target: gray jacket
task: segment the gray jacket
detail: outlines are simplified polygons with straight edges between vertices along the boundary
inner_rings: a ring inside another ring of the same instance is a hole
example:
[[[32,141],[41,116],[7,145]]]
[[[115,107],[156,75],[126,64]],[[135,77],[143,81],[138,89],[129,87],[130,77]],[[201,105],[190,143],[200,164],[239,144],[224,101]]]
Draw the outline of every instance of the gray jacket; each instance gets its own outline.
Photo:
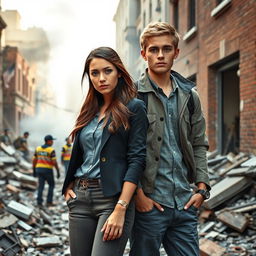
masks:
[[[181,148],[184,161],[189,171],[188,180],[191,183],[196,183],[201,182],[205,183],[208,187],[210,189],[207,164],[206,152],[209,146],[207,138],[205,134],[206,126],[200,103],[199,97],[195,89],[192,89],[195,85],[175,71],[171,71],[172,80],[174,78],[178,86],[178,95],[179,129]],[[152,193],[154,188],[154,184],[159,166],[160,155],[160,151],[162,143],[162,137],[164,134],[164,122],[165,114],[163,105],[152,86],[148,77],[147,72],[145,72],[139,80],[137,84],[138,88],[138,92],[147,94],[147,114],[149,122],[149,126],[147,136],[147,148],[146,167],[141,181],[144,192],[148,193]],[[190,121],[190,114],[187,106],[189,99],[193,95],[194,107],[194,111]]]

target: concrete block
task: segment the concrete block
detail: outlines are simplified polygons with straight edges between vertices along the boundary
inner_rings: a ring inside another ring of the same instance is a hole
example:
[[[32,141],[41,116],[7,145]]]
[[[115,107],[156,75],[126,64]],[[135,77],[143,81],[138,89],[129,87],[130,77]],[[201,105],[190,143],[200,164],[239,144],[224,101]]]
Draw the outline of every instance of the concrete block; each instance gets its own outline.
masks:
[[[35,237],[34,242],[37,247],[50,247],[59,246],[61,245],[61,241],[59,237],[57,236],[52,236],[48,237],[42,237],[36,238]]]
[[[29,175],[23,174],[17,171],[13,171],[13,173],[14,177],[18,179],[18,180],[29,184],[34,185],[36,186],[37,184],[37,178],[34,177]]]
[[[26,220],[28,220],[31,215],[33,211],[34,210],[22,204],[12,200],[7,206],[7,210],[11,213]]]
[[[33,228],[31,226],[24,222],[20,220],[16,223],[20,226],[20,227],[27,231],[29,231]]]

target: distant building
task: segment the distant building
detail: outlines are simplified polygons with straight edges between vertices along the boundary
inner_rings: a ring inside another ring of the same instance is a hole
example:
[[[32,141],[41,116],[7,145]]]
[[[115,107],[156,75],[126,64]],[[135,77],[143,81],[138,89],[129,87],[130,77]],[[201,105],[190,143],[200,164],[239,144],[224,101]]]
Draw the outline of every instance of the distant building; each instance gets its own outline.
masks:
[[[28,84],[29,90],[32,90],[31,94],[26,94],[26,89],[24,92],[18,90],[19,86],[26,86],[26,81],[22,84],[15,84],[11,89],[5,88],[5,92],[8,93],[14,92],[16,96],[22,94],[23,100],[22,106],[15,105],[15,109],[10,110],[15,117],[13,123],[14,127],[13,133],[19,133],[19,122],[24,118],[32,115],[39,110],[42,106],[40,99],[43,98],[43,92],[47,86],[47,70],[50,51],[50,47],[46,33],[42,28],[33,27],[25,30],[21,28],[21,16],[17,10],[6,10],[1,13],[8,25],[8,29],[5,30],[3,34],[4,39],[3,43],[8,51],[6,50],[5,54],[15,54],[15,66],[13,70],[16,72],[21,72]],[[13,94],[12,97],[8,97],[5,103],[10,105],[10,100],[14,100]],[[16,73],[14,82],[17,83],[18,81],[16,78],[19,77]],[[25,109],[25,101],[29,107]],[[9,117],[9,121],[5,119],[5,122],[11,122]],[[10,63],[8,63],[9,67],[10,69]],[[5,108],[6,112],[7,108]]]
[[[142,31],[147,24],[152,21],[168,21],[170,16],[169,9],[169,0],[121,0],[118,5],[117,10],[114,17],[114,21],[116,22],[116,50],[120,55],[128,70],[133,76],[134,78],[138,78],[139,74],[144,70],[145,64],[140,55],[139,37]]]
[[[173,69],[179,72],[196,83],[201,100],[207,124],[207,134],[209,139],[211,151],[217,149],[219,153],[225,154],[230,151],[237,152],[250,152],[256,154],[256,72],[255,49],[256,35],[255,31],[256,25],[256,1],[224,0],[212,0],[206,1],[186,0],[182,1],[177,0],[165,1],[151,1],[154,12],[156,3],[160,3],[161,9],[159,15],[162,21],[166,21],[175,26],[180,34],[182,39],[179,46],[181,50],[180,54],[174,65]],[[143,70],[139,54],[138,41],[139,35],[143,27],[143,21],[150,22],[150,1],[144,0],[121,0],[114,19],[117,25],[117,49],[127,63],[129,68],[137,78],[139,72]],[[133,36],[131,41],[127,37],[129,30]]]
[[[25,59],[19,52],[17,47],[10,47],[6,46],[3,51],[3,79],[4,83],[3,90],[3,111],[5,126],[11,128],[14,133],[19,134],[20,132],[20,124],[21,120],[28,117],[32,117],[35,113],[35,81],[33,72],[30,68],[28,63]]]

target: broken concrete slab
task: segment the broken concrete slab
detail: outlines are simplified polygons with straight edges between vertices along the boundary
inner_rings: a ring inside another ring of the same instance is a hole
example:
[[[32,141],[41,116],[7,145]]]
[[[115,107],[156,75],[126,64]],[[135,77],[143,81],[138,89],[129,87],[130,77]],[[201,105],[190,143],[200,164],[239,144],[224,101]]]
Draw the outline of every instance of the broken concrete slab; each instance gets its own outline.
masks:
[[[235,168],[231,170],[227,173],[227,176],[244,176],[249,169],[249,167],[244,167],[240,168]]]
[[[30,184],[34,186],[37,186],[37,178],[34,177],[29,175],[23,174],[17,171],[13,171],[13,173],[12,173],[14,177],[21,181],[25,183]]]
[[[17,163],[17,159],[15,157],[11,156],[10,156],[6,154],[2,151],[0,151],[0,162],[3,162],[5,164],[15,164]]]
[[[213,186],[211,190],[211,195],[210,199],[206,200],[203,205],[208,209],[212,209],[216,207],[232,197],[252,184],[252,180],[245,177],[227,177],[222,180]]]
[[[13,156],[14,155],[16,151],[13,146],[4,144],[3,142],[0,142],[0,147],[4,152],[10,156]]]
[[[236,213],[229,211],[224,211],[217,215],[217,219],[219,220],[229,227],[241,233],[245,230],[249,223],[249,220],[244,216],[242,214]]]
[[[247,167],[256,166],[256,156],[255,156],[251,158],[247,161],[241,164],[242,167]]]
[[[29,219],[33,211],[34,210],[22,204],[12,200],[7,206],[7,210],[15,215],[24,219],[27,220]]]
[[[46,223],[50,225],[52,225],[51,216],[48,215],[45,211],[41,210],[39,212],[41,217],[44,221]]]
[[[32,229],[32,227],[26,223],[21,220],[20,219],[17,223],[20,227],[27,231],[33,230]]]
[[[61,241],[59,237],[57,236],[50,236],[48,237],[44,237],[34,238],[34,242],[37,247],[50,247],[59,246],[61,245]]]
[[[26,170],[32,169],[32,164],[31,163],[26,161],[25,159],[21,158],[19,159],[19,163],[18,163],[20,167]]]
[[[0,228],[3,229],[1,228],[6,228],[14,224],[18,221],[18,218],[12,214],[8,213],[9,212],[4,212],[4,213],[0,215]]]
[[[200,239],[199,242],[200,252],[200,256],[221,256],[225,254],[226,249],[220,246],[216,243],[208,239]]]

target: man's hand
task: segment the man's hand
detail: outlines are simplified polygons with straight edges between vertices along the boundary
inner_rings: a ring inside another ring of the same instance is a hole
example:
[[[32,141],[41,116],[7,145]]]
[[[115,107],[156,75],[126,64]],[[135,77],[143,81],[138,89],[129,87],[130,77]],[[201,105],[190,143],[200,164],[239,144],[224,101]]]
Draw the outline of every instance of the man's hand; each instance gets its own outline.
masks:
[[[184,207],[184,208],[186,211],[189,207],[193,205],[195,207],[199,209],[204,201],[204,199],[202,195],[198,193],[195,193],[190,199]]]
[[[138,189],[137,191],[137,195],[135,196],[135,200],[136,210],[140,212],[147,212],[151,211],[155,206],[159,211],[164,211],[164,210],[161,205],[151,199],[145,195],[142,189]]]

